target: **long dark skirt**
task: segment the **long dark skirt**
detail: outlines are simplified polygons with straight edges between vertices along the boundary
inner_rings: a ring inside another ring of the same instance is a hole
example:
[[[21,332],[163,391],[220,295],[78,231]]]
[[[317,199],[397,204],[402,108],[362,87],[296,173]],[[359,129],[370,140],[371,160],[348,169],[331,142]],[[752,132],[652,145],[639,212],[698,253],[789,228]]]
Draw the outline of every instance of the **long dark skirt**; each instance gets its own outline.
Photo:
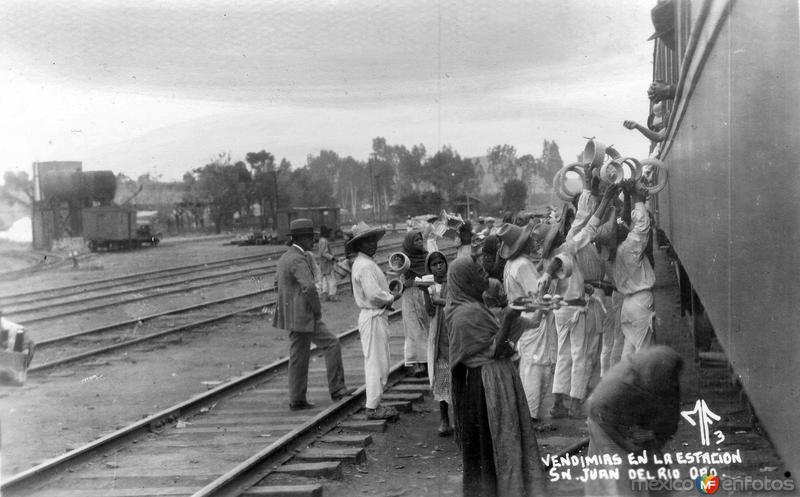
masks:
[[[488,419],[484,388],[480,368],[468,368],[459,363],[452,371],[452,394],[456,440],[462,452],[463,478],[463,497],[479,497],[484,496],[493,497],[497,495],[497,479],[493,454],[494,450]]]

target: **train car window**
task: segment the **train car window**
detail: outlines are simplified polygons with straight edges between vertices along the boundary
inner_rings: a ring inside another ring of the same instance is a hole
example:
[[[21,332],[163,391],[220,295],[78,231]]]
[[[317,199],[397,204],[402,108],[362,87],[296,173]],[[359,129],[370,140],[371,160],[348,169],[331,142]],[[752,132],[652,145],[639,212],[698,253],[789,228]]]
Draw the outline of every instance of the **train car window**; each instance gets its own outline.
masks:
[[[675,50],[675,37],[676,5],[676,0],[660,0],[651,11],[651,17],[655,32],[649,39],[659,39],[665,46],[671,50]]]
[[[653,69],[653,81],[677,87],[683,55],[691,32],[691,0],[660,0],[651,11],[651,17],[655,31],[649,39],[654,40]],[[652,130],[658,131],[668,126],[673,109],[674,103],[672,98],[658,102],[650,102],[650,121],[653,125]],[[651,154],[656,147],[664,146],[662,142],[651,147]]]

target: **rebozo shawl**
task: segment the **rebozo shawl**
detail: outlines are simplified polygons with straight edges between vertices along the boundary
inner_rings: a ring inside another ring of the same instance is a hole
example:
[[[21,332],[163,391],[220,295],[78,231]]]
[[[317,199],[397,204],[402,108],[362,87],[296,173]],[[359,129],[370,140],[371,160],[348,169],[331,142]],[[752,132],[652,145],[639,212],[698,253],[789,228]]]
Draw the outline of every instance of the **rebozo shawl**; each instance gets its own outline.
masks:
[[[448,270],[448,287],[447,304],[445,308],[445,323],[449,333],[450,351],[450,365],[451,369],[461,362],[481,358],[492,358],[494,339],[499,330],[499,326],[494,316],[482,299],[483,292],[488,288],[488,278],[482,268],[470,258],[463,258],[454,260]]]
[[[406,272],[406,276],[412,274],[417,277],[427,274],[426,265],[427,250],[419,249],[414,246],[414,239],[418,236],[422,239],[422,233],[418,230],[412,230],[407,233],[402,246],[403,252],[410,260],[410,267]]]
[[[517,369],[509,359],[494,360],[490,351],[487,360],[481,364],[480,373],[484,389],[487,418],[492,440],[497,486],[496,495],[501,497],[545,495],[545,476],[540,463],[538,444],[529,416],[529,410]],[[499,331],[499,326],[492,313],[481,301],[484,290],[488,287],[488,279],[480,266],[469,258],[455,259],[448,270],[448,303],[445,310],[450,340],[450,361],[451,369],[468,359],[487,357],[487,349],[492,349],[495,336]],[[459,413],[467,402],[481,402],[481,399],[465,398],[454,383],[453,394],[456,442],[460,444],[464,437],[464,432],[473,428],[461,425]]]

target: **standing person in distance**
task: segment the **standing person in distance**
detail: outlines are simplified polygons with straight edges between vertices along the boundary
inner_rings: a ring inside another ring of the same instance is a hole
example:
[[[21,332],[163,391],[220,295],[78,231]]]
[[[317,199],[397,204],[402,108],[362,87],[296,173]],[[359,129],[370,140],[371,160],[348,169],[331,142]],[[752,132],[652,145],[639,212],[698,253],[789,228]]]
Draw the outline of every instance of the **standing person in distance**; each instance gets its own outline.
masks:
[[[404,354],[405,366],[411,368],[415,377],[422,377],[427,376],[427,355],[428,335],[430,319],[427,310],[430,304],[430,297],[426,289],[416,285],[415,279],[428,273],[425,264],[428,253],[425,248],[422,232],[416,230],[407,232],[401,251],[410,259],[410,268],[403,273],[404,283],[402,294],[402,312],[405,335]]]
[[[337,283],[333,267],[337,260],[332,251],[330,241],[330,229],[323,224],[320,228],[320,237],[318,245],[318,252],[320,261],[319,264],[321,275],[321,286],[324,300],[334,302],[338,301],[337,294]]]
[[[472,257],[472,239],[473,235],[471,222],[467,220],[458,229],[458,246],[456,258]]]
[[[361,221],[353,230],[353,235],[345,244],[345,253],[354,254],[351,271],[353,295],[356,304],[360,309],[358,320],[358,328],[364,356],[364,363],[366,394],[366,419],[387,419],[397,416],[397,411],[393,408],[380,405],[383,391],[387,383],[390,366],[389,329],[387,314],[388,309],[399,296],[390,293],[387,278],[373,258],[377,251],[378,243],[385,233],[384,229],[370,226]]]
[[[290,222],[290,233],[292,244],[279,259],[275,281],[277,300],[273,322],[274,327],[290,331],[290,345],[288,370],[290,401],[290,410],[312,409],[316,406],[309,402],[306,397],[310,346],[312,342],[317,345],[324,355],[330,396],[335,402],[355,391],[345,385],[340,343],[337,337],[329,331],[321,319],[321,307],[313,272],[313,257],[314,233],[312,220],[301,218]]]
[[[440,412],[440,425],[438,429],[439,436],[450,436],[452,432],[449,414],[449,406],[452,402],[450,393],[451,387],[449,363],[449,341],[448,332],[444,322],[444,307],[446,303],[447,289],[447,274],[448,264],[445,256],[439,251],[429,253],[426,259],[426,268],[434,277],[434,284],[428,288],[432,305],[434,309],[430,325],[428,348],[428,375],[434,400],[439,402]]]

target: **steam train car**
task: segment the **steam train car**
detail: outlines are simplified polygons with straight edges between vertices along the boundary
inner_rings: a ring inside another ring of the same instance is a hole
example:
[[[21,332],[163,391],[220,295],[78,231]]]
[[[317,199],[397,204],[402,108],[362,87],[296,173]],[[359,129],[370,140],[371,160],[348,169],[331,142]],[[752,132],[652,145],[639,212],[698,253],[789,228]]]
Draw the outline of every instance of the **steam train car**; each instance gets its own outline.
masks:
[[[103,249],[110,250],[139,248],[145,245],[156,246],[161,242],[162,234],[154,232],[152,225],[147,218],[140,218],[137,223],[137,210],[130,208],[112,205],[87,208],[82,210],[83,228],[83,236],[87,243],[90,250],[95,251]]]
[[[331,230],[331,239],[342,239],[344,235],[340,227],[339,215],[341,210],[337,207],[293,207],[289,208],[282,208],[277,210],[277,240],[279,243],[287,240],[289,235],[289,229],[291,221],[300,218],[307,218],[312,220],[315,231],[318,235],[321,226],[325,226]]]
[[[800,251],[800,169],[798,147],[800,143],[800,43],[797,0],[660,0],[652,11],[655,34],[653,77],[673,87],[675,93],[667,99],[663,135],[657,154],[669,171],[668,187],[655,198],[656,219],[677,258],[684,307],[691,315],[699,348],[704,327],[711,330],[737,374],[757,416],[787,465],[795,472],[800,471],[800,432],[795,425],[800,406]]]

